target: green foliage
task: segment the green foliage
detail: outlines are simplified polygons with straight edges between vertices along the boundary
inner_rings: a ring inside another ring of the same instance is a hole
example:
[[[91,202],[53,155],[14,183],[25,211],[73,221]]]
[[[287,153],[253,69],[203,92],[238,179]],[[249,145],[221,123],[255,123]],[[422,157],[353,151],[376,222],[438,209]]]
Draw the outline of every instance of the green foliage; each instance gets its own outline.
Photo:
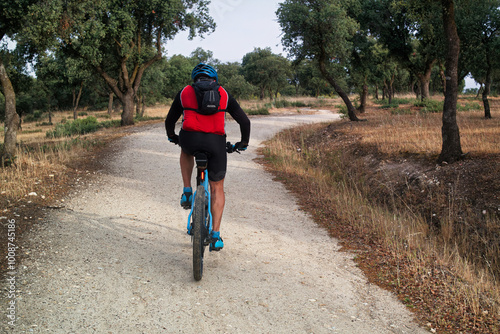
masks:
[[[276,108],[280,108],[295,107],[299,108],[302,107],[307,107],[307,106],[304,102],[298,101],[293,102],[282,99],[278,99],[280,100],[275,100],[272,104],[273,107]]]
[[[121,121],[119,120],[106,120],[108,121],[104,121],[100,122],[100,126],[104,127],[102,128],[106,128],[119,127],[121,125]]]
[[[226,84],[222,86],[224,86],[228,91],[232,95],[238,100],[243,99],[248,99],[255,95],[257,88],[253,85],[246,81],[242,75],[238,74],[228,79]]]
[[[500,70],[500,60],[498,56],[498,51],[500,47],[500,35],[498,32],[500,29],[500,0],[484,0],[480,1],[458,0],[456,7],[456,16],[457,28],[460,38],[461,65],[460,74],[463,76],[470,72],[473,78],[478,82],[486,83],[488,75],[492,79],[493,72]]]
[[[29,123],[30,122],[34,122],[40,120],[44,116],[42,111],[36,111],[32,113],[34,114],[29,114],[23,118],[23,122]]]
[[[68,122],[57,124],[54,130],[46,132],[46,136],[49,138],[69,137],[73,135],[81,135],[99,130],[102,126],[94,116],[90,116],[84,119],[78,119],[71,122]]]
[[[390,104],[388,99],[375,100],[374,103],[381,105],[381,108],[389,109],[390,108],[395,108],[399,107],[400,104],[408,104],[412,103],[412,100],[411,99],[401,98],[393,98]]]
[[[289,101],[285,100],[277,100],[273,102],[274,107],[277,108],[283,108],[290,107],[291,105],[291,103]]]
[[[468,102],[464,105],[458,104],[457,107],[457,111],[466,111],[481,110],[482,108],[482,106],[477,102],[472,102],[470,103]]]
[[[326,57],[332,60],[332,64],[338,63],[348,55],[351,49],[351,44],[350,40],[354,35],[359,27],[358,23],[347,15],[348,1],[344,0],[338,1],[318,0],[305,2],[300,0],[288,0],[279,5],[277,12],[278,20],[283,32],[282,43],[286,50],[296,59],[300,60],[308,58],[314,59],[315,58]]]
[[[269,109],[266,107],[260,107],[262,108],[254,109],[250,109],[244,110],[247,115],[269,115]]]
[[[422,101],[418,101],[414,103],[414,106],[422,108],[420,110],[421,113],[436,113],[443,112],[443,106],[444,102],[442,101],[438,101],[430,99],[426,99]]]
[[[165,83],[164,84],[164,95],[173,98],[183,87],[192,83],[191,77],[191,73],[193,69],[196,64],[196,60],[191,59],[181,55],[174,55],[169,59],[164,68]]]
[[[301,92],[311,96],[330,95],[334,93],[334,91],[330,84],[323,78],[319,70],[317,65],[311,60],[306,59],[302,61],[294,67],[295,71],[295,77],[293,83],[299,86],[301,90]]]
[[[105,128],[119,127],[121,124],[121,120],[109,120],[98,122],[97,118],[93,116],[89,116],[82,119],[77,119],[73,121],[67,121],[65,120],[58,124],[56,126],[54,130],[48,131],[46,133],[46,137],[51,138],[70,137],[74,135],[81,135],[94,132],[100,129]],[[135,120],[140,121],[154,120],[163,119],[163,117],[154,117],[145,116],[141,117],[136,117]]]
[[[262,48],[255,48],[252,52],[245,54],[242,60],[242,71],[245,79],[253,85],[259,88],[260,92],[260,98],[263,99],[266,92],[269,92],[269,95],[277,95],[279,91],[289,84],[289,79],[292,75],[290,65],[287,59],[279,55],[273,54],[270,48],[260,49]]]
[[[344,104],[340,105],[337,105],[338,111],[337,111],[341,116],[340,115],[341,119],[349,118],[348,117],[348,113],[347,106]]]

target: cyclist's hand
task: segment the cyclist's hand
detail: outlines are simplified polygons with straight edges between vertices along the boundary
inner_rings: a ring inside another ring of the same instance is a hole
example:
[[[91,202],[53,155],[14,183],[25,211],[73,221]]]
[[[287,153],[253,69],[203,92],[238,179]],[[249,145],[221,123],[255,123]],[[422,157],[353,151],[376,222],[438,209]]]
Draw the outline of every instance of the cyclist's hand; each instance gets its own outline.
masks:
[[[168,140],[174,144],[178,145],[179,143],[179,137],[178,135],[174,135],[170,137],[168,137]]]
[[[243,151],[247,149],[248,145],[247,143],[241,142],[237,142],[234,146],[234,150],[237,151]]]

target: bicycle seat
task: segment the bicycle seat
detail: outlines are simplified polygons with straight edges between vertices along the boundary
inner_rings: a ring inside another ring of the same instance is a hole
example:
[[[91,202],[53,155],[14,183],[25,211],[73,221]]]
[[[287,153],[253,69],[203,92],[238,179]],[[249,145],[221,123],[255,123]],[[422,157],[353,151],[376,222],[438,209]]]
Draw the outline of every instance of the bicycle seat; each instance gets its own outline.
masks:
[[[195,160],[196,162],[197,168],[204,169],[206,169],[208,164],[208,158],[206,153],[201,152],[197,152],[194,156],[195,156]]]

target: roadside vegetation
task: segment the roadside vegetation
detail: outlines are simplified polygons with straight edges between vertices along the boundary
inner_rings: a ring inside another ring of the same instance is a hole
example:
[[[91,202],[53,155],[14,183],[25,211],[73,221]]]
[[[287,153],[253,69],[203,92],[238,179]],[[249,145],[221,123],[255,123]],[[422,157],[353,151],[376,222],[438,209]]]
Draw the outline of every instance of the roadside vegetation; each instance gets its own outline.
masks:
[[[267,167],[296,194],[303,209],[311,213],[315,220],[333,236],[340,239],[345,250],[355,253],[355,260],[372,282],[394,292],[405,305],[415,313],[423,326],[439,333],[492,333],[500,331],[500,292],[498,288],[500,273],[500,154],[500,124],[498,119],[485,120],[480,106],[474,101],[460,98],[458,119],[464,151],[468,157],[459,163],[437,165],[435,161],[441,149],[441,114],[429,111],[429,105],[442,105],[442,99],[436,98],[424,106],[406,98],[401,98],[388,108],[383,100],[371,103],[363,117],[369,121],[354,125],[346,120],[330,124],[308,125],[282,132],[267,143],[263,151]],[[499,100],[495,100],[495,110],[499,110]]]

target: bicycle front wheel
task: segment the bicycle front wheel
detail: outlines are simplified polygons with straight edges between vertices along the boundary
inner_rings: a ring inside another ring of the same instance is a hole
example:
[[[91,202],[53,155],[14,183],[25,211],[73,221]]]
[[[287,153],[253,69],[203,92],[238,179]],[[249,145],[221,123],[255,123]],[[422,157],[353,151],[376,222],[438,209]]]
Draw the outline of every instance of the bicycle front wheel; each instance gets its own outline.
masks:
[[[205,222],[206,220],[206,201],[205,190],[203,186],[199,185],[197,189],[196,195],[194,201],[194,207],[192,216],[193,222],[193,273],[195,280],[199,281],[202,277],[203,273],[203,258],[204,254],[205,246],[204,242],[207,234]]]

